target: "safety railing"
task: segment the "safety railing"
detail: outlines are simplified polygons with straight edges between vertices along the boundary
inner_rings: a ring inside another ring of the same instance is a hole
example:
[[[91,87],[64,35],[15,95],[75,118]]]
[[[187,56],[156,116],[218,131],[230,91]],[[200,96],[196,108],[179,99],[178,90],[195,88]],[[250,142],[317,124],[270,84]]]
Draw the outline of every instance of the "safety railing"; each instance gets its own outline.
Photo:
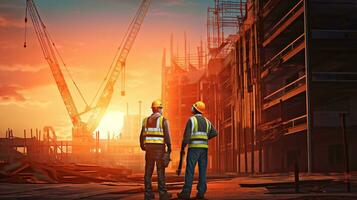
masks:
[[[300,125],[305,124],[306,124],[307,120],[307,116],[306,114],[301,116],[300,116],[289,120],[282,123],[284,131],[285,130],[286,130],[290,128],[293,128]]]
[[[282,96],[286,93],[287,93],[296,88],[300,85],[305,84],[305,80],[306,76],[304,75],[296,80],[275,91],[264,97],[264,99],[263,99],[265,103],[277,98],[281,97]]]
[[[270,36],[284,23],[291,17],[300,10],[303,5],[303,0],[301,0],[287,13],[271,28],[264,34],[264,38],[268,38]]]
[[[275,0],[269,0],[264,4],[263,9],[264,10],[271,9],[272,5],[271,7],[273,1]]]
[[[263,65],[263,71],[270,67],[279,62],[281,58],[282,58],[297,47],[303,42],[304,42],[304,34],[301,34],[300,36],[293,41],[278,53]]]
[[[300,116],[283,122],[281,118],[278,118],[260,125],[259,128],[262,131],[267,132],[265,131],[272,132],[278,132],[282,134],[286,133],[288,130],[289,129],[302,125],[307,123],[307,114]]]

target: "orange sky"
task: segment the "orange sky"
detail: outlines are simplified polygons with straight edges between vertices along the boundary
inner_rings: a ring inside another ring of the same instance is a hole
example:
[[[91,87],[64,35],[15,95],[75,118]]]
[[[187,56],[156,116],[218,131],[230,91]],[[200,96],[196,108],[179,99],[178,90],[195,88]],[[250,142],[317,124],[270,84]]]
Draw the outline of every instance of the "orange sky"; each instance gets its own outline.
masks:
[[[2,138],[5,134],[5,128],[13,128],[17,134],[22,135],[22,130],[32,128],[43,128],[43,126],[53,126],[60,136],[67,137],[71,134],[71,123],[55,83],[48,65],[44,59],[30,21],[27,38],[28,48],[23,49],[24,33],[24,17],[25,5],[24,1],[2,0],[0,6],[0,133]],[[72,1],[36,0],[37,6],[65,61],[88,101],[92,98],[99,84],[104,77],[127,26],[139,4],[139,0],[109,0],[105,1],[85,0]],[[209,1],[203,0],[186,1],[182,0],[153,0],[151,7],[127,60],[127,97],[121,97],[119,83],[108,112],[126,111],[126,102],[129,102],[129,112],[135,115],[138,111],[138,101],[143,100],[143,112],[150,113],[149,107],[152,100],[160,97],[161,85],[161,80],[160,76],[162,53],[164,47],[168,48],[170,33],[174,34],[179,40],[182,48],[183,31],[186,31],[192,48],[199,43],[200,38],[205,38],[206,11]],[[77,95],[73,94],[80,110],[84,109]]]

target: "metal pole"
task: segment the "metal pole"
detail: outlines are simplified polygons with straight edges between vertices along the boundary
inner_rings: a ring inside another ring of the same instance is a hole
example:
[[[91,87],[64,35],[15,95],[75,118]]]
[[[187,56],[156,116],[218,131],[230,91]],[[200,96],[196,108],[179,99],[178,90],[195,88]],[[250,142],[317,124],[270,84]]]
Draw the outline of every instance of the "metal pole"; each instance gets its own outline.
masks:
[[[186,31],[184,31],[184,61],[185,69],[187,66],[187,42]]]
[[[232,125],[232,142],[233,146],[232,149],[233,155],[232,153],[233,159],[232,157],[233,163],[233,171],[236,172],[237,170],[237,150],[236,152],[237,148],[237,122],[236,117],[237,119],[236,112],[236,97],[233,98],[235,98],[235,102],[233,108],[232,106],[232,111],[231,111],[233,116],[232,117],[233,120]]]
[[[254,145],[255,139],[254,132],[253,128],[254,130],[253,126],[254,128],[254,111],[251,111],[251,132],[250,130],[251,134],[251,149],[252,147],[251,152],[251,172],[253,175],[255,171],[254,168],[255,163],[254,161],[255,157],[254,155],[254,151],[255,147],[254,149],[255,143]]]
[[[239,123],[238,132],[238,149],[237,147],[238,153],[238,172],[240,175],[241,171],[241,157],[240,159],[241,155],[241,122]]]
[[[347,192],[351,192],[350,176],[349,159],[349,150],[347,137],[346,130],[345,113],[341,113],[340,117],[341,119],[341,124],[343,140],[344,149],[345,167],[345,172],[346,190]]]
[[[50,147],[49,134],[49,130],[48,128],[46,132],[47,138],[47,147],[46,145],[47,150],[47,154],[48,158],[47,158],[49,161],[50,157]]]
[[[66,158],[66,162],[68,162],[68,139],[66,142],[66,155],[65,153]],[[73,144],[73,140],[72,143]],[[72,145],[72,146],[73,146],[74,145]]]
[[[63,141],[61,140],[60,144],[61,146],[60,151],[61,149],[61,155],[60,153],[61,157],[61,161],[63,161]]]
[[[309,2],[308,0],[304,0],[304,23],[305,43],[305,65],[306,85],[306,105],[307,125],[307,134],[306,132],[307,140],[307,161],[308,173],[312,173],[312,151],[311,130],[312,132],[311,116],[312,112],[311,111],[310,87],[310,73],[311,71],[309,63],[310,63],[309,40],[310,40],[309,17],[309,10],[308,12],[309,6]]]
[[[248,173],[248,160],[247,149],[248,145],[247,144],[246,131],[247,133],[246,128],[243,127],[243,133],[244,149],[244,155],[245,169],[245,173]]]
[[[263,157],[262,152],[262,142],[263,141],[259,140],[259,173],[263,173],[263,166],[262,163],[263,165],[262,160]]]
[[[26,145],[27,147],[26,142],[26,131],[24,128],[24,142],[23,151],[24,155],[26,152]]]
[[[299,193],[300,192],[299,188],[300,190],[299,185],[299,167],[297,159],[295,162],[295,167],[293,168],[295,168],[294,172],[296,173],[294,173],[295,179],[295,193]]]
[[[96,152],[95,150],[96,156],[96,162],[98,165],[98,159],[99,155],[98,150],[99,152],[99,143],[98,145],[99,141],[99,131],[97,131],[96,134]]]

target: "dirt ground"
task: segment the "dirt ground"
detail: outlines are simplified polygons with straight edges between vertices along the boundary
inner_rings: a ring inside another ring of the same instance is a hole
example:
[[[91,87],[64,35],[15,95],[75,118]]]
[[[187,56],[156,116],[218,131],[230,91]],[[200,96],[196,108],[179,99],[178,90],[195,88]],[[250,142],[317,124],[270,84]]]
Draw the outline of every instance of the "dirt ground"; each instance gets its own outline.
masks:
[[[277,186],[257,187],[256,184],[289,182],[293,180],[292,175],[271,174],[273,175],[237,176],[210,176],[208,183],[208,190],[205,197],[210,200],[220,199],[255,200],[265,199],[270,200],[280,200],[284,199],[295,200],[331,200],[344,199],[348,200],[357,199],[357,180],[352,176],[352,193],[345,193],[345,184],[340,180],[344,177],[340,175],[323,175],[319,174],[311,175],[302,175],[300,179],[303,181],[312,180],[321,180],[318,184],[308,185],[301,184],[300,189],[300,193],[296,194],[293,187],[282,184]],[[138,199],[143,199],[143,178],[141,174],[132,175],[130,182],[109,182],[97,183],[75,184],[20,184],[0,183],[0,199],[88,199],[92,200],[121,199],[133,200]],[[173,194],[172,200],[176,198],[176,193],[179,192],[183,184],[183,177],[177,177],[173,174],[169,174],[167,179],[169,192]],[[194,183],[191,197],[195,196],[196,192]],[[158,185],[154,182],[155,191]],[[156,191],[156,199],[159,199]],[[245,187],[240,186],[244,183]]]

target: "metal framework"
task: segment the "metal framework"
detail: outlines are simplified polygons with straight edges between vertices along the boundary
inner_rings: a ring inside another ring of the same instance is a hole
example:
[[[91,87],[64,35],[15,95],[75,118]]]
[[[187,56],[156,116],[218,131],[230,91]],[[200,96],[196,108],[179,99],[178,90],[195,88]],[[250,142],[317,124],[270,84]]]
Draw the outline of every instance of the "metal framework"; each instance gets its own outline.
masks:
[[[214,0],[214,7],[209,7],[207,10],[207,38],[208,48],[211,52],[220,47],[225,40],[230,34],[234,34],[238,32],[239,26],[243,21],[244,17],[246,13],[246,0]]]

